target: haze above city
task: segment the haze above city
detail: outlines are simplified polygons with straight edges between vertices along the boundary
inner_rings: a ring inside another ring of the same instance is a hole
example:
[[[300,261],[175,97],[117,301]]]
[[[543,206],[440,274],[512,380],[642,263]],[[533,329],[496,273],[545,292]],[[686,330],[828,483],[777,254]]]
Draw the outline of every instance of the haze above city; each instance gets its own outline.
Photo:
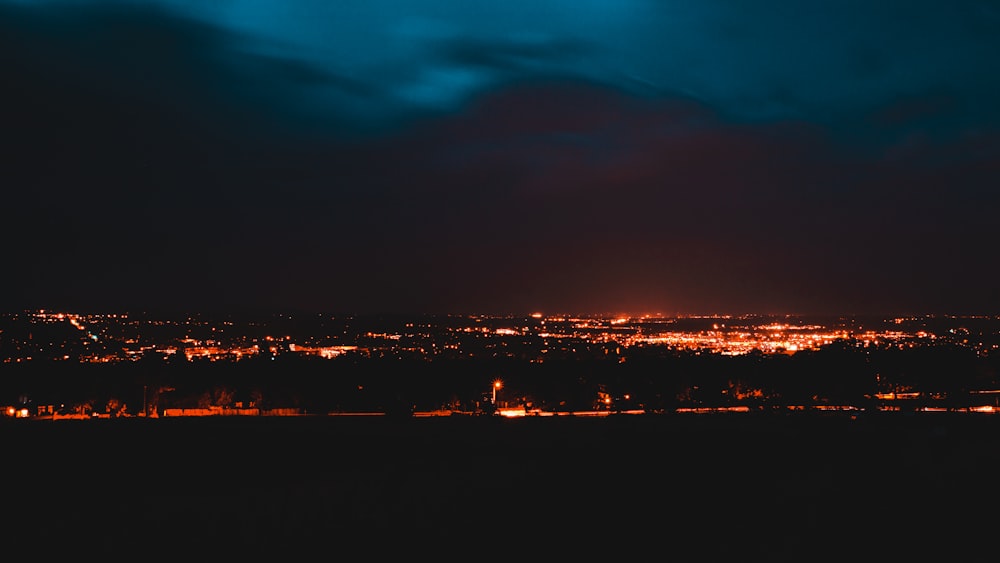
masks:
[[[114,314],[131,311],[324,311],[333,313],[578,314],[1000,314],[995,220],[1000,176],[1000,79],[994,68],[1000,49],[1000,13],[991,1],[814,3],[642,0],[505,2],[421,0],[251,2],[0,0],[0,58],[5,77],[0,103],[4,197],[0,220],[5,266],[0,277],[0,311],[49,310]]]

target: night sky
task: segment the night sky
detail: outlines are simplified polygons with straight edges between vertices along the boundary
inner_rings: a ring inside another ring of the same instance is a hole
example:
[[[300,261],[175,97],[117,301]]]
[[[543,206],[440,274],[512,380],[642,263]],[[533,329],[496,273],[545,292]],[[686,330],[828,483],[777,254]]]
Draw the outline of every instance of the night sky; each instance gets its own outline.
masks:
[[[755,313],[1000,314],[1000,213],[1000,9],[994,1],[564,0],[237,0],[0,1],[0,183],[3,187],[0,221],[5,266],[0,270],[0,307],[89,310],[293,310],[332,312],[730,314]]]

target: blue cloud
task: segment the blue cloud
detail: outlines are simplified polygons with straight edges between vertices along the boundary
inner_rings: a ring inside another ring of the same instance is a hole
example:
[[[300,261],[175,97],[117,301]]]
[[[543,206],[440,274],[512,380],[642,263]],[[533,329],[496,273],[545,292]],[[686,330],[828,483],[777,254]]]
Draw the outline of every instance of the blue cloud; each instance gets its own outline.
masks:
[[[454,110],[478,94],[515,82],[536,78],[569,77],[606,84],[641,96],[692,96],[737,120],[798,119],[838,126],[867,126],[862,116],[906,98],[945,93],[956,100],[951,118],[956,127],[999,121],[995,99],[1000,99],[1000,80],[991,65],[1000,48],[1000,17],[988,1],[877,3],[858,1],[827,3],[666,0],[538,0],[510,3],[481,0],[283,0],[205,1],[199,0],[147,0],[143,4],[110,0],[7,0],[7,4],[46,8],[50,12],[90,5],[104,9],[155,8],[218,31],[223,39],[207,57],[238,71],[243,78],[267,80],[272,109],[365,129],[420,115]]]

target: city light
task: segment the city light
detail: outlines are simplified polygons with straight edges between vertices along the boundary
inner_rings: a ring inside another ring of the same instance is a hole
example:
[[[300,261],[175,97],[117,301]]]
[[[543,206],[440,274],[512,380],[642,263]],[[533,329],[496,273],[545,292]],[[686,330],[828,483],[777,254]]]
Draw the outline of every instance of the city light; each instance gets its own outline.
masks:
[[[821,349],[841,340],[856,346],[910,348],[934,345],[962,345],[983,354],[997,353],[1000,343],[993,333],[970,333],[962,317],[937,318],[927,317],[879,319],[863,322],[850,319],[828,319],[824,321],[767,316],[608,317],[529,314],[523,317],[482,315],[411,322],[399,327],[355,333],[325,329],[323,333],[290,335],[277,330],[255,335],[226,319],[210,320],[200,317],[160,319],[114,314],[83,314],[41,311],[22,315],[9,314],[0,320],[46,325],[68,323],[84,338],[46,344],[31,340],[13,341],[0,361],[9,364],[49,358],[72,362],[105,363],[136,361],[151,356],[166,359],[179,353],[188,361],[237,361],[264,354],[274,357],[287,354],[337,360],[344,357],[409,356],[428,358],[511,358],[529,356],[537,363],[588,352],[622,356],[634,350],[661,349],[736,356],[754,353],[791,355]],[[951,326],[936,330],[930,324],[947,320]]]
[[[534,382],[517,377],[515,388],[505,392],[509,381],[489,379],[490,394],[474,393],[472,397],[442,396],[439,402],[419,405],[421,416],[442,416],[450,413],[519,416],[639,412],[719,412],[738,412],[766,408],[827,411],[875,408],[927,412],[1000,412],[1000,400],[975,395],[999,393],[1000,382],[980,381],[968,390],[909,381],[869,367],[876,356],[901,350],[953,349],[988,362],[1000,349],[1000,317],[922,316],[883,318],[811,318],[786,315],[705,316],[493,315],[418,316],[397,320],[324,317],[321,322],[296,326],[285,318],[244,320],[196,315],[170,319],[139,315],[28,311],[0,314],[0,330],[6,337],[0,362],[16,367],[50,362],[96,364],[144,362],[136,368],[237,362],[263,369],[262,363],[306,369],[331,361],[330,373],[351,370],[370,359],[403,360],[423,365],[432,362],[469,361],[474,375],[476,362],[511,362],[512,370],[545,363],[544,369],[567,369],[566,360],[596,362],[589,366],[623,365],[624,373],[643,362],[714,356],[749,357],[751,367],[762,361],[778,367],[787,357],[803,366],[832,352],[862,359],[856,366],[871,381],[851,389],[851,398],[814,393],[787,403],[780,391],[750,371],[727,370],[720,387],[698,391],[665,389],[657,398],[626,380],[615,389],[611,375],[588,397],[576,396],[568,406],[562,397],[540,397]],[[12,418],[61,418],[84,413],[11,398],[0,410]],[[214,405],[215,409],[184,407],[160,415],[249,414],[262,412],[256,401],[243,396],[241,405]],[[360,380],[353,396],[330,401],[359,401],[351,409],[365,412],[388,407]],[[107,417],[112,410],[100,408],[99,415]],[[59,396],[52,403],[69,402]],[[503,367],[505,378],[514,374]]]

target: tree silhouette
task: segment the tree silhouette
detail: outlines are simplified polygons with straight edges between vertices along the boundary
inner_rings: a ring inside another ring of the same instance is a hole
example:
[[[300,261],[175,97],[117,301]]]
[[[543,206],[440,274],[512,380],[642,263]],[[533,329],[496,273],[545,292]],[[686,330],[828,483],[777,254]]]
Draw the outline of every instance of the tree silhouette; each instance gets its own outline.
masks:
[[[198,399],[198,406],[201,408],[220,407],[227,408],[232,406],[234,395],[233,391],[227,387],[223,386],[216,386],[204,392]]]

